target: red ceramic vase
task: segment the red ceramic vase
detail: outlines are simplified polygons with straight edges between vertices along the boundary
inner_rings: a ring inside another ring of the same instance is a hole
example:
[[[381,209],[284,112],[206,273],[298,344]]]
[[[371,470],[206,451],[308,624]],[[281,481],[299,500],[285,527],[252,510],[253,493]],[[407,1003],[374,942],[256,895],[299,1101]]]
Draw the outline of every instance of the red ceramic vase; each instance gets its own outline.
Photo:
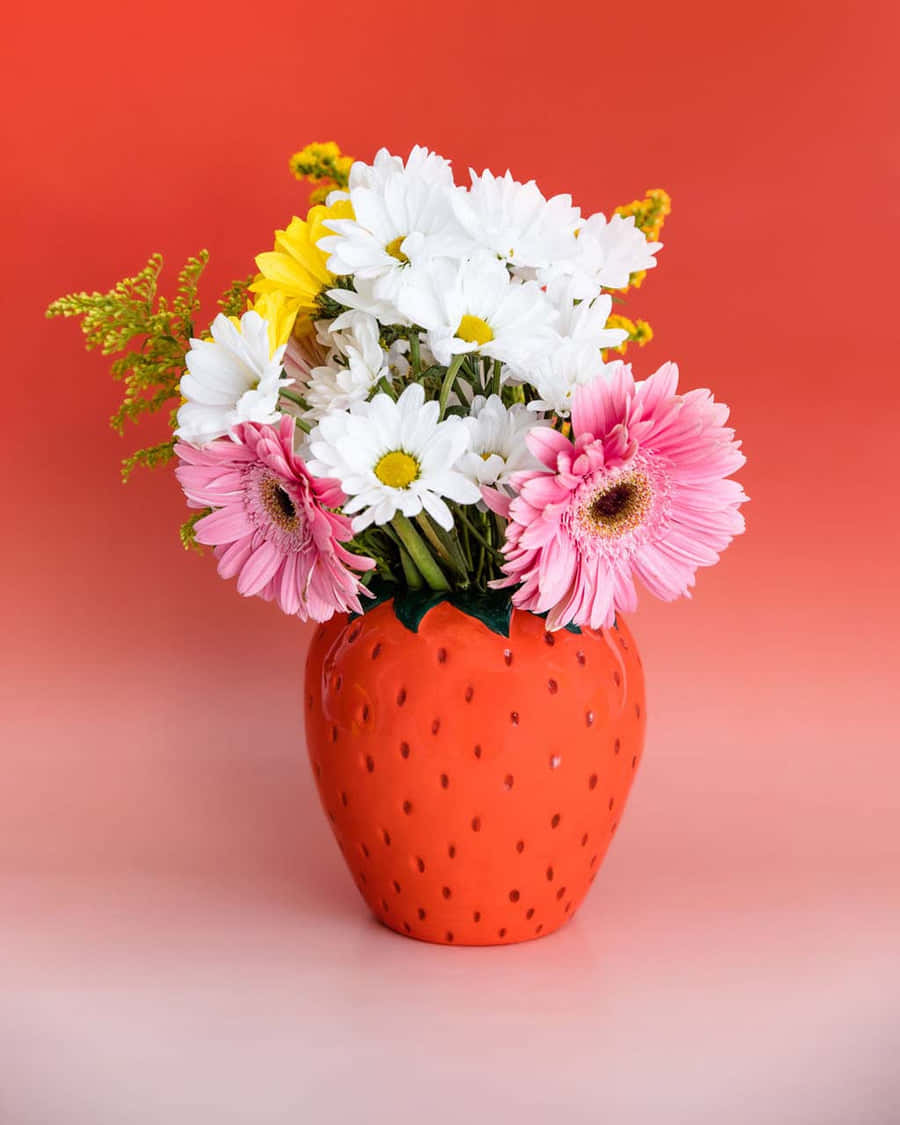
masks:
[[[398,621],[389,602],[354,620],[335,619],[316,630],[306,666],[307,743],[320,797],[355,883],[378,920],[399,933],[430,942],[464,945],[516,943],[552,933],[574,915],[593,881],[621,817],[642,751],[645,725],[644,679],[636,647],[621,618],[611,630],[548,633],[541,617],[514,610],[508,639],[444,602],[428,612],[414,634]]]

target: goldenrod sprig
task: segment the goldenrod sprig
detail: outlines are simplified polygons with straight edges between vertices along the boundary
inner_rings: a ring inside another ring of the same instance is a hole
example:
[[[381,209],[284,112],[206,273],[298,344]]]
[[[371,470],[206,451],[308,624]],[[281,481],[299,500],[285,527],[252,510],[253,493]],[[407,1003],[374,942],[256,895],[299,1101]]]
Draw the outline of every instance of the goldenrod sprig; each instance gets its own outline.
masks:
[[[178,275],[175,298],[170,301],[158,295],[157,285],[163,262],[162,254],[154,254],[140,272],[119,282],[107,293],[76,293],[60,297],[49,306],[46,316],[81,317],[86,349],[99,350],[104,355],[122,354],[111,363],[111,375],[124,383],[123,401],[111,419],[111,425],[121,434],[127,421],[137,422],[143,415],[156,412],[169,401],[179,397],[179,385],[196,315],[199,309],[198,282],[209,258],[205,250],[187,261]],[[173,456],[173,442],[169,440],[139,450],[123,461],[123,480],[138,465],[154,466],[166,463]]]
[[[290,157],[289,166],[292,174],[299,180],[308,180],[318,185],[310,194],[310,205],[323,202],[329,193],[336,188],[347,188],[350,168],[353,162],[353,158],[342,153],[340,148],[334,141],[329,142],[312,142]]]

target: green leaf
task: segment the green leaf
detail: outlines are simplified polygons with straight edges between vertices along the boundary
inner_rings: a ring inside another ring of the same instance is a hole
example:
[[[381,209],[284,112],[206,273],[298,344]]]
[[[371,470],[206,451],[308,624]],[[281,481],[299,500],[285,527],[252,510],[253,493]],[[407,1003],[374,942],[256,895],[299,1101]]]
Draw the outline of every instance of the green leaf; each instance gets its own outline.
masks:
[[[450,602],[462,612],[481,621],[488,629],[504,637],[509,636],[512,605],[510,597],[505,591],[488,591],[467,590],[452,592],[449,597]]]
[[[397,584],[384,579],[377,574],[373,574],[370,580],[364,583],[372,596],[360,598],[362,609],[364,615],[383,603],[392,599],[397,591]],[[361,615],[353,613],[348,616],[351,621]]]
[[[394,599],[394,611],[399,621],[413,633],[417,633],[420,624],[425,615],[440,602],[447,599],[447,592],[423,588],[419,590],[407,589],[397,593]]]

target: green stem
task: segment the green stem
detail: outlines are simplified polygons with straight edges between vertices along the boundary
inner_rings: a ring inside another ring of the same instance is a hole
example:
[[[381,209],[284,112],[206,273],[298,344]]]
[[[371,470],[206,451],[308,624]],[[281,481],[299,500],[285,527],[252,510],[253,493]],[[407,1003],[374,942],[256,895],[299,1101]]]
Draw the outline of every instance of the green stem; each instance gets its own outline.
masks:
[[[493,366],[493,375],[490,393],[499,396],[501,388],[501,363],[499,360],[495,360]]]
[[[455,527],[448,531],[431,519],[426,513],[422,512],[416,518],[417,523],[444,563],[457,572],[461,579],[467,581],[469,569],[458,538]]]
[[[450,589],[449,583],[424,542],[406,516],[397,511],[392,521],[392,525],[416,566],[431,589],[445,591]]]
[[[500,554],[474,526],[463,513],[461,509],[457,509],[457,516],[479,544],[492,554],[498,558],[502,557]]]
[[[411,559],[400,538],[390,525],[385,525],[384,530],[396,546],[407,585],[412,589],[420,589],[424,583],[420,572]]]
[[[420,344],[418,332],[414,328],[410,333],[409,337],[410,351],[410,362],[414,379],[418,379],[420,372],[421,365],[420,352]]]
[[[465,358],[464,352],[453,356],[442,384],[439,397],[439,420],[442,420],[445,414],[447,403],[451,389],[457,374]]]
[[[295,392],[282,387],[279,392],[280,396],[286,398],[291,402],[305,409],[308,408],[306,402],[300,395]]]
[[[396,402],[397,396],[395,390],[387,377],[382,377],[376,385],[376,391],[387,394],[392,399]]]

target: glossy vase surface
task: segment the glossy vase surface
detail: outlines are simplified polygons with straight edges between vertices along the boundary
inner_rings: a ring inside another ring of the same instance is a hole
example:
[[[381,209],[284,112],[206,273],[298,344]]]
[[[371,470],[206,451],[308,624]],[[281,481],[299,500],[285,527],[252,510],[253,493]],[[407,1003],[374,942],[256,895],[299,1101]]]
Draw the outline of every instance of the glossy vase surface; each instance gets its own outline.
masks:
[[[321,800],[354,881],[375,916],[396,932],[430,942],[469,945],[509,944],[551,934],[574,915],[593,881],[621,817],[642,751],[645,725],[644,678],[636,647],[621,617],[610,630],[548,633],[541,617],[514,610],[507,638],[444,602],[429,611],[414,634],[398,621],[389,602],[357,619],[337,618],[316,629],[306,667],[306,722],[309,753]]]

